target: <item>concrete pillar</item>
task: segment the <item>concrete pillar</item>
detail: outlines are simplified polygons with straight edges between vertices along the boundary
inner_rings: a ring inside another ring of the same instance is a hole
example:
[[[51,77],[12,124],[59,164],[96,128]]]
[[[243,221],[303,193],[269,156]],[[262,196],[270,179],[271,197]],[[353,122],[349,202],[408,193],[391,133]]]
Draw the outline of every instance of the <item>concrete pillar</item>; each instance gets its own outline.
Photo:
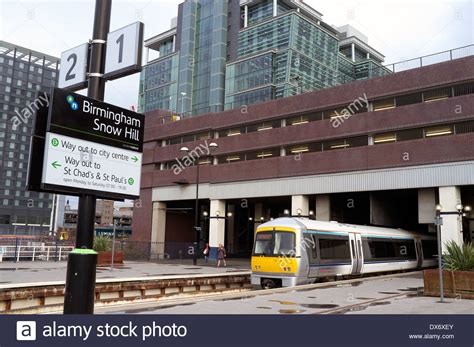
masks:
[[[434,223],[435,218],[436,214],[435,210],[436,206],[436,193],[434,188],[428,188],[424,189],[418,189],[418,223],[423,224],[430,224]]]
[[[285,147],[281,147],[280,150],[280,156],[284,157],[285,155],[286,157],[286,149]]]
[[[353,62],[357,61],[355,59],[355,45],[353,42],[351,45],[351,58]]]
[[[172,51],[175,52],[176,52],[176,35],[173,35]]]
[[[216,259],[217,255],[217,248],[219,244],[224,244],[225,238],[225,225],[226,221],[225,216],[225,211],[226,205],[225,200],[210,200],[210,211],[209,234],[209,246],[211,247],[211,251],[210,255],[211,259]]]
[[[325,221],[330,221],[331,214],[330,205],[330,196],[328,195],[316,195],[316,206],[315,211],[316,220]]]
[[[301,212],[301,216],[306,216],[306,218],[309,214],[309,203],[308,196],[300,195],[294,195],[296,196],[292,196],[291,211],[291,215],[294,216],[298,216],[298,211],[300,208]]]
[[[244,27],[245,29],[248,25],[248,5],[245,5],[244,8]]]
[[[153,202],[152,221],[151,240],[151,253],[160,257],[164,256],[165,248],[165,240],[166,218],[166,202]]]
[[[254,223],[254,234],[256,230],[256,229],[261,223],[261,217],[264,217],[263,206],[263,204],[261,203],[257,203],[255,204]]]
[[[452,186],[448,187],[439,187],[439,203],[441,204],[442,208],[443,225],[441,227],[441,238],[443,253],[446,252],[446,243],[452,240],[461,246],[463,242],[462,229],[462,223],[461,218],[457,215],[456,205],[461,203],[461,195],[459,187]]]
[[[276,17],[278,14],[278,0],[273,0],[273,17]]]

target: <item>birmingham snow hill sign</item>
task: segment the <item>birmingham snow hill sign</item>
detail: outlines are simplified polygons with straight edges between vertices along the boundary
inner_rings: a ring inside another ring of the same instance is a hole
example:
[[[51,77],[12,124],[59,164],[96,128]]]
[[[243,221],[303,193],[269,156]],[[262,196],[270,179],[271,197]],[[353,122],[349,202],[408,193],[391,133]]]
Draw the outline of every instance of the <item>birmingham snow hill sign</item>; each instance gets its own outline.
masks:
[[[40,108],[36,115],[35,130],[31,145],[28,184],[30,190],[78,195],[86,193],[95,195],[100,198],[117,199],[135,199],[139,197],[142,158],[144,123],[144,115],[55,87],[50,98],[49,107]]]

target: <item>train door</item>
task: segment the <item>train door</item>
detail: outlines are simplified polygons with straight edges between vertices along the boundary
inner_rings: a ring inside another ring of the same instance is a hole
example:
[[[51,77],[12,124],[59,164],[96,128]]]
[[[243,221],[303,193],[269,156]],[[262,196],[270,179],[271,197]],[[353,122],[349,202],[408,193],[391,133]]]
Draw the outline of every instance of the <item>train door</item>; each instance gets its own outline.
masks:
[[[304,239],[305,247],[301,247],[306,251],[308,262],[308,276],[311,278],[316,278],[319,273],[319,261],[317,249],[318,245],[317,244],[317,239],[316,235],[312,234],[304,234]]]
[[[350,244],[352,261],[352,273],[353,275],[361,273],[363,262],[362,243],[360,234],[354,233],[349,233]]]
[[[420,268],[422,267],[423,261],[423,255],[421,239],[416,239],[415,242],[416,246],[417,260],[417,267]]]

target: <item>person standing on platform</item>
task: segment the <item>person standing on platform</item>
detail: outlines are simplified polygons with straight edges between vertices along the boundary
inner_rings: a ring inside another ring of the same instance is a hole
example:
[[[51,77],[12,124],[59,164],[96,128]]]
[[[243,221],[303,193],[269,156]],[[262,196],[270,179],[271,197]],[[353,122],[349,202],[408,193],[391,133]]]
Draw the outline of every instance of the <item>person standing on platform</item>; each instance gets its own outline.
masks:
[[[210,252],[209,242],[208,244],[207,242],[205,248],[203,252],[204,255],[205,263],[208,263]]]
[[[221,260],[223,263],[225,268],[227,266],[226,263],[226,259],[225,261],[226,255],[226,251],[223,245],[224,244],[219,244],[218,251],[217,249],[218,260],[217,267],[220,267]]]

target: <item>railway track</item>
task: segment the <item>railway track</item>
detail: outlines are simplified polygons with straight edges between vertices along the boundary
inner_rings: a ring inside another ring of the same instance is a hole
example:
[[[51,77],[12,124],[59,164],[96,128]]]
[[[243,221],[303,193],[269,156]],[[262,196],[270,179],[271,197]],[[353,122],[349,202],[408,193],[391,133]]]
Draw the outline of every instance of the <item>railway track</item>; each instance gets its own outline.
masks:
[[[269,289],[259,289],[243,288],[231,292],[215,293],[210,292],[202,295],[195,295],[187,297],[172,297],[160,300],[159,302],[144,302],[125,304],[112,304],[96,308],[95,312],[99,314],[104,313],[142,313],[177,306],[184,306],[200,302],[210,301],[247,300],[260,296],[289,293],[296,291],[308,291],[319,288],[322,289],[334,287],[339,287],[350,286],[362,281],[373,281],[383,279],[388,279],[403,276],[411,276],[413,272],[393,274],[350,279],[327,282],[290,287]],[[324,309],[315,314],[338,314],[355,311],[359,311],[364,309],[370,305],[373,306],[390,300],[407,296],[411,296],[420,295],[421,291],[419,287],[412,290],[406,290],[401,293],[392,293],[379,298],[374,298],[358,302],[353,304],[343,305],[336,308]]]

